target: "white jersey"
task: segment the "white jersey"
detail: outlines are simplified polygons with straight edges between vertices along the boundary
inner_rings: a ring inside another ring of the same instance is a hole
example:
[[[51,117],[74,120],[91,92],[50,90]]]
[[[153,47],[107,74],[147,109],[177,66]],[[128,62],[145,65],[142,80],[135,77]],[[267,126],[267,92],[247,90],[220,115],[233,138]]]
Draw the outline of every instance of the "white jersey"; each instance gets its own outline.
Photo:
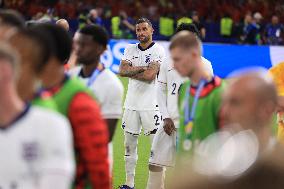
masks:
[[[166,91],[166,97],[165,99],[161,97],[163,92],[159,90],[163,90],[163,87],[159,87],[158,99],[160,110],[163,117],[164,118],[170,118],[176,122],[178,122],[179,118],[178,101],[178,95],[179,89],[182,83],[186,81],[187,79],[180,76],[178,72],[174,69],[173,62],[171,58],[167,57],[164,62],[165,63],[161,65],[160,72],[158,79],[159,85],[166,85],[167,87],[165,93]],[[202,56],[202,60],[205,66],[209,73],[213,75],[213,71],[212,67],[211,62],[206,59]],[[176,127],[178,126],[177,124]]]
[[[10,125],[0,130],[0,149],[1,153],[0,158],[0,188],[3,189],[43,189],[51,188],[58,189],[60,188],[65,189],[69,188],[72,183],[75,167],[71,127],[64,117],[54,112],[36,107],[27,107],[25,111]]]
[[[104,69],[97,77],[89,87],[92,90],[96,97],[100,105],[101,111],[104,118],[105,119],[120,119],[122,115],[122,105],[124,90],[123,85],[119,79],[113,72],[108,69]],[[80,75],[82,69],[80,65],[70,70],[70,72],[69,72],[71,76],[78,76],[87,84],[88,80],[89,82],[90,77],[84,78],[81,73]]]
[[[158,110],[157,96],[157,92],[156,79],[150,83],[140,81],[130,78],[129,80],[128,89],[124,106],[125,109],[141,111]],[[152,62],[157,62],[161,64],[165,54],[164,48],[158,44],[153,42],[147,49],[142,49],[139,44],[129,44],[124,51],[124,55],[122,59],[132,64],[132,66],[148,66]]]

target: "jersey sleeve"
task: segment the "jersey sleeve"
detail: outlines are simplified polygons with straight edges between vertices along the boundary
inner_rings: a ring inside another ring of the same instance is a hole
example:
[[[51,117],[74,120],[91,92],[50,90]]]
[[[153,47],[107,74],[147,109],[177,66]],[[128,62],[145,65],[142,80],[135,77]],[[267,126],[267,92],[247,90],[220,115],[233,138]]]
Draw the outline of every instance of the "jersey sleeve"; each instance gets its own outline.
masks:
[[[131,55],[130,50],[131,46],[129,44],[125,49],[123,55],[123,56],[121,60],[124,61],[122,60],[126,61],[129,61],[130,63],[131,59]]]
[[[109,189],[110,187],[110,178],[108,158],[108,133],[106,124],[103,119],[101,115],[99,107],[95,101],[88,94],[84,93],[79,93],[73,98],[69,108],[68,116],[69,118],[73,129],[74,141],[76,150],[77,160],[77,172],[75,182],[76,187],[79,188],[80,184],[87,178],[89,178],[92,188]]]
[[[167,84],[167,65],[166,58],[164,58],[163,61],[163,63],[160,67],[160,71],[158,77],[158,82],[160,83]]]
[[[169,118],[169,114],[167,108],[167,67],[166,62],[165,62],[161,65],[160,70],[158,77],[158,93],[157,91],[158,96],[158,98],[157,96],[159,108],[163,118]]]
[[[105,98],[103,103],[101,105],[101,109],[104,119],[120,119],[122,114],[122,102],[124,90],[123,91],[123,86],[119,86],[112,84],[114,85],[110,85],[108,90],[108,94],[105,94]]]
[[[154,53],[152,57],[151,56],[152,60],[149,61],[153,62],[159,62],[161,64],[163,63],[165,56],[165,51],[163,47],[161,46],[159,46],[155,52],[152,53]]]
[[[40,188],[45,189],[53,188],[54,189],[64,189],[70,188],[71,184],[72,184],[75,170],[75,166],[73,146],[73,138],[71,128],[69,124],[66,119],[54,113],[48,117],[48,120],[45,120],[48,125],[44,129],[42,134],[43,138],[42,144],[44,145],[42,149],[42,156],[43,158],[41,163],[42,165],[42,173],[40,181]]]

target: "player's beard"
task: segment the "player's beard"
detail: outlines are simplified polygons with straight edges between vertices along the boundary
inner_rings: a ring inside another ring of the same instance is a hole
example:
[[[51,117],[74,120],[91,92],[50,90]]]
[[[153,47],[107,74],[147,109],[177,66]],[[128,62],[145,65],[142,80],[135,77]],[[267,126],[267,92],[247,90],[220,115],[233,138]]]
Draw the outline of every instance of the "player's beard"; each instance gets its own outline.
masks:
[[[150,40],[150,36],[146,36],[142,39],[138,39],[140,43],[146,43]],[[140,38],[140,37],[139,36],[139,38]]]
[[[91,59],[91,58],[78,57],[78,64],[86,65],[90,65],[95,63],[99,61],[99,58],[94,59],[96,58]]]

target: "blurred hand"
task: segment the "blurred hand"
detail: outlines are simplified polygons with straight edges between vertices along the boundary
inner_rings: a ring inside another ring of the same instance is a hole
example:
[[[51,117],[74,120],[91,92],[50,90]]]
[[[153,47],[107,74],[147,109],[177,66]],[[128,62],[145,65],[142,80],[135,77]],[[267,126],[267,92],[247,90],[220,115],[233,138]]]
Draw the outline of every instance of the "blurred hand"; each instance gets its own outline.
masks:
[[[173,132],[174,131],[176,131],[175,125],[174,124],[172,120],[173,119],[167,118],[165,118],[164,121],[164,126],[163,127],[165,132],[170,136]]]

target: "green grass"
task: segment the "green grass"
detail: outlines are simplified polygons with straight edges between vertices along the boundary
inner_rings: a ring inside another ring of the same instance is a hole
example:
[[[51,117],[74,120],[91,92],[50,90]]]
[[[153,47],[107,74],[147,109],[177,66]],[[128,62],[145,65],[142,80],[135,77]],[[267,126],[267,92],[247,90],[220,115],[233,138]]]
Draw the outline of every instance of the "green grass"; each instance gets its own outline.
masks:
[[[117,127],[113,142],[113,149],[114,153],[113,158],[113,188],[117,188],[120,185],[125,183],[125,172],[124,151],[124,138],[123,131],[121,127],[121,120],[120,120],[117,126]],[[146,187],[148,176],[148,162],[150,151],[150,142],[149,138],[144,136],[145,135],[141,135],[139,138],[138,145],[138,160],[136,168],[135,184],[135,188],[138,189],[145,189]],[[127,89],[128,79],[124,78],[121,78],[122,83],[123,82],[125,93],[126,94]]]

